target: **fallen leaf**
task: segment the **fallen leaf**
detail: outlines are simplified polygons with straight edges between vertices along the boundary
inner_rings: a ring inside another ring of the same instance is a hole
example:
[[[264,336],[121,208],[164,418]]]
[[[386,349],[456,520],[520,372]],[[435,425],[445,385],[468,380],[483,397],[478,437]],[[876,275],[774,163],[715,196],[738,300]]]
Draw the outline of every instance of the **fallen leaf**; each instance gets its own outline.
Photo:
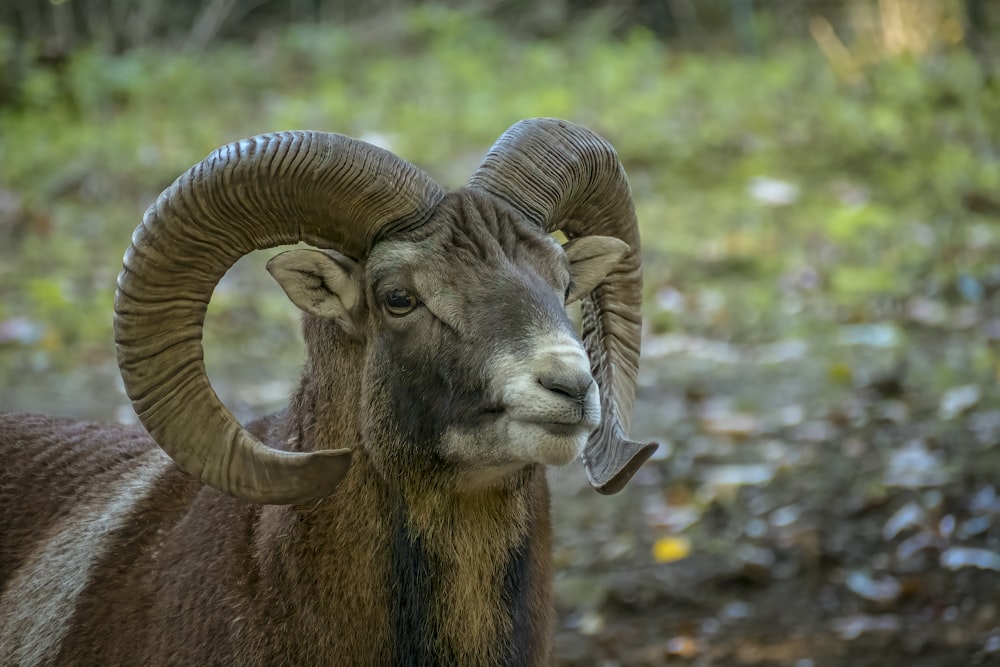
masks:
[[[746,438],[756,433],[759,428],[759,420],[752,414],[733,412],[707,416],[702,419],[702,427],[707,433],[738,438]]]
[[[883,605],[893,602],[898,599],[902,591],[902,586],[897,579],[889,575],[884,575],[880,577],[876,577],[869,573],[862,571],[852,571],[847,575],[846,582],[847,588],[860,597]]]
[[[942,552],[940,556],[940,566],[946,569],[955,570],[967,567],[1000,571],[1000,553],[995,552],[987,549],[967,547],[952,547]]]
[[[667,654],[680,657],[687,658],[695,656],[698,652],[698,648],[696,640],[689,636],[679,636],[668,639],[666,650]]]
[[[926,513],[920,505],[913,501],[904,505],[891,516],[882,529],[882,535],[884,539],[891,540],[908,528],[922,525],[926,518]]]
[[[964,413],[973,407],[979,402],[981,395],[979,387],[975,385],[964,385],[949,389],[942,396],[939,406],[939,416],[944,420],[950,420]]]
[[[864,634],[872,632],[882,632],[889,633],[899,631],[902,627],[902,620],[896,615],[883,614],[874,616],[868,615],[856,615],[834,620],[832,624],[834,631],[846,640],[856,639]]]
[[[691,544],[688,538],[681,536],[672,536],[658,539],[654,544],[653,549],[653,555],[656,562],[663,563],[668,563],[683,559],[689,556],[691,551]]]
[[[929,451],[924,441],[920,439],[915,439],[892,453],[885,474],[885,484],[890,487],[917,488],[932,486],[938,486],[945,483],[948,479],[943,460],[939,453]]]

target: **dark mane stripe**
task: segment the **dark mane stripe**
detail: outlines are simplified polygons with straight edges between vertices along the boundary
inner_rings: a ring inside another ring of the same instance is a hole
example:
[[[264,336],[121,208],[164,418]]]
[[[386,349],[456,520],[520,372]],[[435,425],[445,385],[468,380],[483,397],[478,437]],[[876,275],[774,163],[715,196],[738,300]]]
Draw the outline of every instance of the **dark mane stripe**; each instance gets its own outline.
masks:
[[[410,527],[407,509],[402,500],[397,500],[392,525],[392,551],[389,584],[393,593],[395,648],[396,664],[408,667],[427,667],[441,665],[463,664],[468,660],[459,657],[444,638],[445,634],[439,625],[443,620],[438,614],[440,601],[447,593],[446,571],[453,571],[452,567],[446,567],[423,545],[421,537]],[[500,633],[487,642],[494,648],[483,656],[484,665],[519,667],[537,663],[537,643],[547,635],[546,628],[538,628],[538,583],[532,576],[533,561],[536,556],[532,549],[532,530],[536,517],[531,517],[527,533],[505,553],[499,564],[496,580],[500,587],[498,608]]]
[[[530,568],[531,554],[531,539],[526,539],[514,549],[504,574],[503,587],[503,598],[512,623],[510,634],[502,644],[507,650],[501,665],[516,667],[529,665],[531,660],[530,652],[536,635],[532,632],[531,605],[531,572]]]
[[[397,503],[392,521],[392,550],[390,575],[393,579],[390,583],[395,601],[394,608],[395,648],[396,664],[402,667],[429,667],[442,664],[436,655],[434,643],[437,634],[430,624],[430,607],[436,585],[433,568],[418,536],[413,535],[407,525],[406,509],[401,500]]]

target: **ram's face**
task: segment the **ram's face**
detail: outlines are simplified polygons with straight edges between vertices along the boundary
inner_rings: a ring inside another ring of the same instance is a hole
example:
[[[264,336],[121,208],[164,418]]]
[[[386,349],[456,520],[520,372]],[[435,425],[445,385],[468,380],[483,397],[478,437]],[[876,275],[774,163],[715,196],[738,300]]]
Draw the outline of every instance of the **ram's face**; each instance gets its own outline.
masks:
[[[432,451],[442,459],[476,469],[540,463],[558,465],[573,461],[600,420],[599,390],[591,375],[588,358],[566,314],[565,301],[572,275],[566,252],[550,237],[509,215],[497,216],[469,207],[445,212],[420,240],[383,242],[370,257],[366,270],[374,335],[370,348],[369,369],[381,404],[391,406],[387,414],[409,444]]]
[[[324,279],[327,284],[343,283],[338,289],[349,316],[339,315],[348,330],[367,339],[362,409],[367,411],[365,422],[390,437],[370,445],[372,460],[388,465],[418,458],[486,475],[535,463],[562,466],[577,457],[601,418],[599,388],[592,377],[588,356],[566,312],[567,302],[594,287],[621,256],[622,242],[597,236],[579,240],[567,251],[551,237],[494,200],[459,192],[448,196],[432,220],[415,233],[377,243],[363,267],[348,268],[340,280]]]
[[[586,440],[585,470],[592,485],[604,494],[618,492],[656,447],[627,439],[626,431],[635,391],[641,322],[640,242],[634,204],[625,171],[611,144],[588,129],[558,119],[536,118],[515,123],[497,139],[461,189],[449,194],[417,167],[378,147],[338,134],[302,131],[261,135],[221,147],[183,174],[150,205],[127,250],[115,300],[115,339],[124,386],[149,434],[185,471],[221,492],[257,503],[303,503],[328,495],[346,476],[355,452],[389,470],[420,462],[450,465],[480,480],[529,463],[563,463],[575,457]],[[299,243],[338,251],[300,250],[280,254],[267,265],[293,301],[311,316],[305,321],[309,364],[287,422],[322,425],[323,433],[297,440],[299,452],[275,451],[242,426],[213,392],[203,364],[202,327],[212,291],[234,261],[253,250]],[[583,309],[589,365],[564,312],[564,306],[594,288]],[[571,240],[560,249],[542,232],[560,231]],[[325,390],[326,406],[308,401],[317,387]],[[343,412],[360,404],[358,425]]]

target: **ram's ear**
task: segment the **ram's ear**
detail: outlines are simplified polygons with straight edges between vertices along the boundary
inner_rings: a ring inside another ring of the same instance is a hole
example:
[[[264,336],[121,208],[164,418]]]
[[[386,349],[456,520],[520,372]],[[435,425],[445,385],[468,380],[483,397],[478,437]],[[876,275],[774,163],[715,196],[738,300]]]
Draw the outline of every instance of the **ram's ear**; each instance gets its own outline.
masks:
[[[349,331],[355,329],[356,308],[362,293],[360,268],[357,263],[337,253],[306,249],[297,249],[278,254],[267,263],[267,269],[279,284],[293,303],[305,312],[318,317],[341,320]]]
[[[618,238],[602,236],[585,236],[567,242],[563,247],[570,261],[571,281],[566,303],[570,304],[587,294],[601,282],[629,250],[628,244]]]

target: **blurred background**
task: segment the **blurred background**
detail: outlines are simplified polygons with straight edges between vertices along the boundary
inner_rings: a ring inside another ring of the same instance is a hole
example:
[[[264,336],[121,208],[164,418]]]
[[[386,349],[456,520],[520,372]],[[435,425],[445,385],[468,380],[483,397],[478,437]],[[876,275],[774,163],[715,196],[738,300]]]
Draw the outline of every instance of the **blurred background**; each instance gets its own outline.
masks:
[[[950,666],[1000,663],[1000,496],[1000,153],[1000,4],[985,0],[584,0],[455,2],[306,0],[6,0],[0,7],[0,408],[134,422],[115,367],[111,320],[114,279],[130,235],[146,207],[177,175],[219,145],[253,134],[293,127],[337,131],[381,145],[426,169],[445,185],[460,186],[496,136],[521,117],[559,116],[588,126],[612,140],[631,176],[644,237],[646,331],[634,435],[662,441],[660,452],[621,495],[603,499],[588,489],[577,467],[553,472],[559,624],[556,652],[558,665]],[[215,291],[206,331],[207,365],[221,398],[243,419],[280,407],[296,380],[302,357],[295,310],[261,267],[271,252],[242,259]]]

